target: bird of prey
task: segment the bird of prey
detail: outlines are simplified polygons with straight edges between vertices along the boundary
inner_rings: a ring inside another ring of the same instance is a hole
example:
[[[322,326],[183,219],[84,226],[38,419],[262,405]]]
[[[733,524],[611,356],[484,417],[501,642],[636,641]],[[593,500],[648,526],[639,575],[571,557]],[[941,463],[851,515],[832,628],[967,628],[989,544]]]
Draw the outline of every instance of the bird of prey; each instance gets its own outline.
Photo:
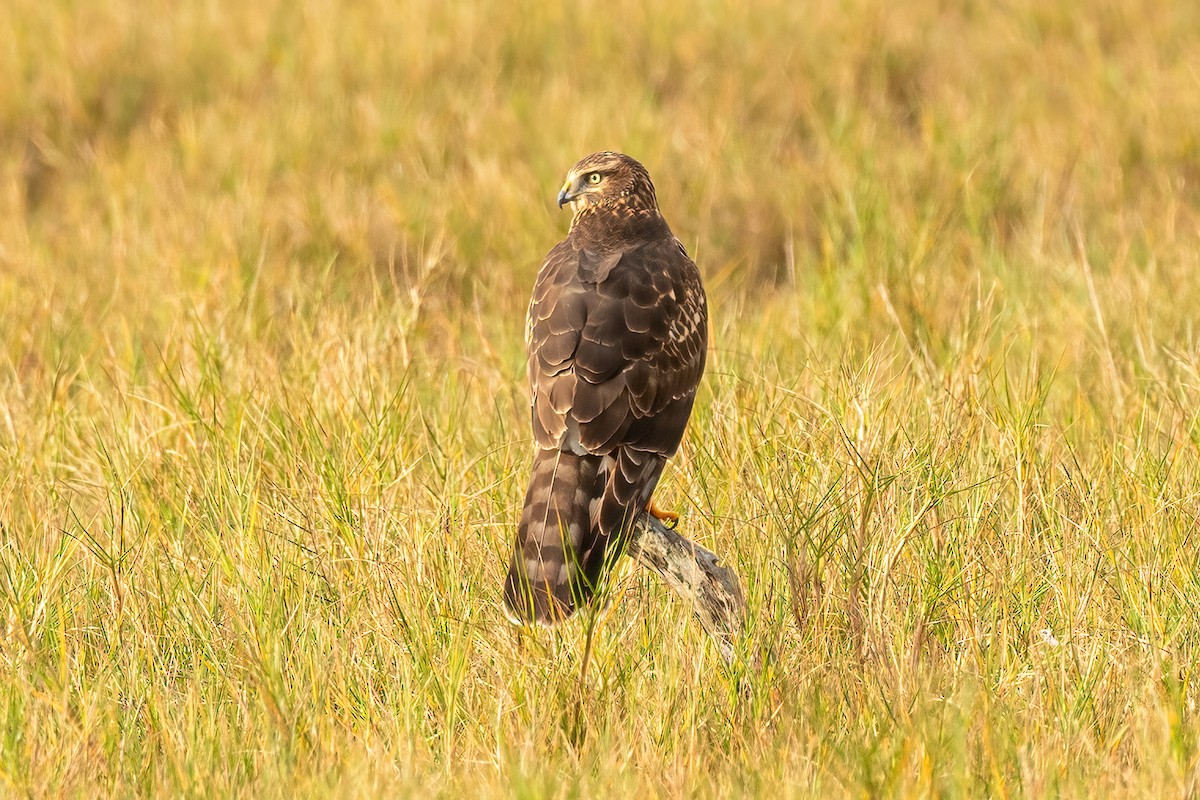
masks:
[[[649,502],[668,457],[677,452],[705,365],[707,342],[707,305],[698,270],[660,212],[651,178],[641,163],[619,152],[598,152],[572,166],[558,195],[558,206],[570,205],[573,215],[568,236],[548,253],[539,271],[529,307],[526,333],[535,453],[532,472],[503,594],[512,621],[555,624],[589,601],[622,551],[635,519],[644,510],[669,520]]]

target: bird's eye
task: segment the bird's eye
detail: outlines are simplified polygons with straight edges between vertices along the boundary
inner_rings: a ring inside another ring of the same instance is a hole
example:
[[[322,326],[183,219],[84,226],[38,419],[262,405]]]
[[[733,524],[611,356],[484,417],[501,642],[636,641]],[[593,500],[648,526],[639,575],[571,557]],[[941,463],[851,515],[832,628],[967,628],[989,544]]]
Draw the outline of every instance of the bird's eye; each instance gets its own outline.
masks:
[[[602,179],[601,173],[594,172],[589,174],[587,179],[589,183],[594,185],[600,183]]]

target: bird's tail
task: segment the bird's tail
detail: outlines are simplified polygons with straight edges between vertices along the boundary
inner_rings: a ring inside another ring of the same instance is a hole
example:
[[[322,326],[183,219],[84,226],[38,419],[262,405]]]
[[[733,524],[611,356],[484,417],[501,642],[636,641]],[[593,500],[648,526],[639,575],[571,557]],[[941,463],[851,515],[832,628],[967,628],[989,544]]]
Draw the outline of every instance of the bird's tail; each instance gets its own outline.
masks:
[[[535,457],[533,471],[519,527],[513,557],[505,583],[504,597],[514,621],[553,624],[565,619],[594,595],[608,567],[620,554],[634,518],[643,509],[657,483],[665,459],[656,454],[622,451],[614,455],[576,455],[569,452],[539,450]]]
[[[600,473],[603,456],[579,455],[564,451],[539,449],[535,457],[532,475],[519,525],[517,539],[504,590],[505,601],[515,621],[553,624],[568,616],[591,596],[595,588],[583,579],[579,555],[592,538],[594,500],[600,497],[604,487]]]

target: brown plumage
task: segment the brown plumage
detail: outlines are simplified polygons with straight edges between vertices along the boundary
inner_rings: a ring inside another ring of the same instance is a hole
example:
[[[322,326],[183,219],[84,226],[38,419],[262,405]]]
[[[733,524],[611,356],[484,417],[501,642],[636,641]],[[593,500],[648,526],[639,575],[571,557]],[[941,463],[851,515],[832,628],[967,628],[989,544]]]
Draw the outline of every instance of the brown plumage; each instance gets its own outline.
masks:
[[[527,337],[535,451],[532,475],[504,588],[505,601],[515,621],[557,623],[590,599],[622,551],[633,520],[648,504],[667,458],[677,452],[706,362],[707,308],[699,272],[662,217],[648,172],[638,161],[619,153],[601,152],[585,157],[571,169],[558,199],[559,205],[570,204],[574,213],[568,237],[551,250],[538,273],[529,310]]]

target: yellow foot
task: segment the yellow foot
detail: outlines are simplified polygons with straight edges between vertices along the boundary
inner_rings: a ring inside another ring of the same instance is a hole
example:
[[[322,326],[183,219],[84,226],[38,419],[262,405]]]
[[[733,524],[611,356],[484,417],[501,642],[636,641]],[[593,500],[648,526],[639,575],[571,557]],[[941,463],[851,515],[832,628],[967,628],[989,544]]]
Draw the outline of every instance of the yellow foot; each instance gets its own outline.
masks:
[[[655,505],[652,499],[647,504],[646,511],[661,522],[669,529],[674,529],[678,524],[678,514],[662,510]]]

